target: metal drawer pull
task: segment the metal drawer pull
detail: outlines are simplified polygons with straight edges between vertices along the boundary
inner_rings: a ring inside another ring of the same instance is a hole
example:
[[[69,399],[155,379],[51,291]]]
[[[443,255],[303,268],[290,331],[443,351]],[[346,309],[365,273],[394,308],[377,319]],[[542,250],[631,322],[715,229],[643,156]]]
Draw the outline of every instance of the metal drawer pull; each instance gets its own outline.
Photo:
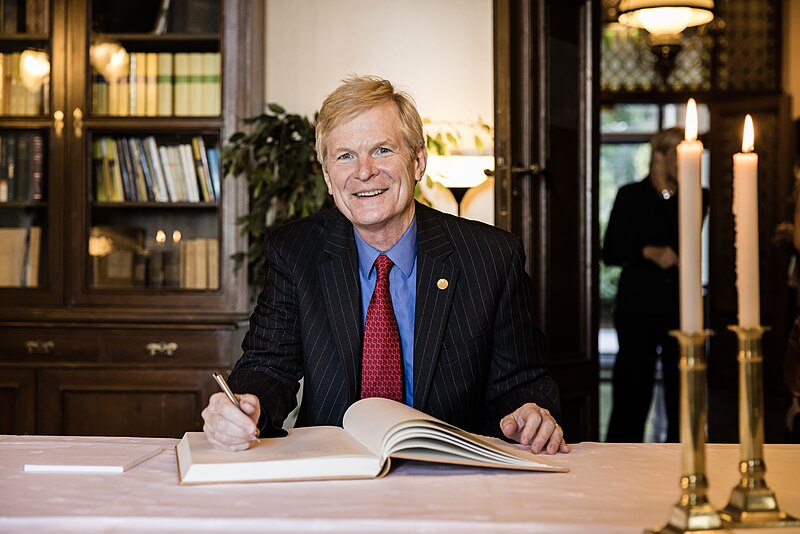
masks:
[[[152,342],[154,343],[149,343],[145,346],[145,350],[148,351],[150,356],[172,356],[174,352],[178,349],[177,343],[173,342],[166,343],[164,342]]]
[[[55,343],[52,341],[30,340],[25,342],[25,346],[28,354],[51,354],[55,348]]]

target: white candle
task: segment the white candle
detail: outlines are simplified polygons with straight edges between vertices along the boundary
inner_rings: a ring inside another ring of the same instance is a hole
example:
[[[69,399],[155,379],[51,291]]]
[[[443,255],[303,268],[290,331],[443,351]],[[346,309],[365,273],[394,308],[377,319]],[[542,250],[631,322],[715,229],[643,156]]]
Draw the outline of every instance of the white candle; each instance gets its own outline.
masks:
[[[703,331],[703,309],[701,275],[701,236],[702,214],[701,165],[703,145],[697,138],[697,111],[694,99],[690,99],[687,105],[686,117],[685,140],[678,145],[677,150],[678,161],[679,247],[680,309],[680,327],[684,333],[698,333]]]
[[[753,151],[754,143],[754,130],[751,116],[748,114],[745,119],[742,147],[742,152],[733,155],[733,210],[735,226],[736,268],[736,282],[738,297],[739,326],[743,328],[752,328],[760,325],[759,264],[758,215],[758,194],[757,175],[758,155]]]

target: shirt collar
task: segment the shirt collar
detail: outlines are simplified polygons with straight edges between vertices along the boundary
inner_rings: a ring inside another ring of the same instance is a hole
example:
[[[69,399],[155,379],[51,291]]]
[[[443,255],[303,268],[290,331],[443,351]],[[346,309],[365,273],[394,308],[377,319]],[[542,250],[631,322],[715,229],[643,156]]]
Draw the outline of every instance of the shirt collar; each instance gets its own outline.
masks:
[[[416,215],[407,229],[396,244],[385,253],[400,270],[406,278],[410,276],[416,259],[417,245],[417,232]],[[369,279],[372,275],[374,261],[382,253],[368,244],[363,240],[354,226],[353,231],[357,247],[359,260],[359,267],[363,275]]]

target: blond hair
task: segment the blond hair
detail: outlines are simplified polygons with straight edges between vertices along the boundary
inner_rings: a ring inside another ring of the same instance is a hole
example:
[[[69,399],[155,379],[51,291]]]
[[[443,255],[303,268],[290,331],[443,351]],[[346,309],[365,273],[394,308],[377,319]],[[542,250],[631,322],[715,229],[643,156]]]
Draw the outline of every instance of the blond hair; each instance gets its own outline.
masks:
[[[671,128],[663,130],[651,137],[650,142],[651,148],[653,153],[658,152],[665,154],[678,145],[684,139],[684,130],[678,127],[671,127]]]
[[[317,118],[316,127],[316,149],[318,161],[324,166],[327,155],[325,140],[332,130],[360,113],[389,102],[395,104],[401,124],[401,135],[405,143],[414,155],[425,145],[421,118],[410,95],[395,88],[390,81],[374,76],[353,77],[343,80],[342,84],[325,98]]]

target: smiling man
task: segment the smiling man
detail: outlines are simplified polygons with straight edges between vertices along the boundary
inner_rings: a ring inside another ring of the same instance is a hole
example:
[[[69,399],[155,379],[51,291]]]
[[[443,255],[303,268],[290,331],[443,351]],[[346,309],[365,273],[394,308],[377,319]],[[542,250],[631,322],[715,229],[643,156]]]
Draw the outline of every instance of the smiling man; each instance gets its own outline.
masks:
[[[243,344],[244,353],[229,376],[232,389],[239,393],[240,411],[222,393],[213,395],[203,414],[206,436],[215,447],[231,450],[247,449],[257,433],[270,436],[294,407],[301,377],[305,381],[297,425],[341,425],[345,410],[359,398],[378,396],[397,400],[471,432],[505,437],[529,446],[533,452],[569,452],[562,429],[556,421],[560,410],[559,390],[547,373],[547,356],[543,336],[533,319],[532,282],[524,270],[524,252],[520,239],[494,227],[437,212],[414,201],[414,188],[424,175],[427,159],[421,120],[412,100],[386,80],[374,77],[350,78],[325,99],[318,118],[316,144],[326,183],[337,207],[271,231],[265,245],[266,279]]]

